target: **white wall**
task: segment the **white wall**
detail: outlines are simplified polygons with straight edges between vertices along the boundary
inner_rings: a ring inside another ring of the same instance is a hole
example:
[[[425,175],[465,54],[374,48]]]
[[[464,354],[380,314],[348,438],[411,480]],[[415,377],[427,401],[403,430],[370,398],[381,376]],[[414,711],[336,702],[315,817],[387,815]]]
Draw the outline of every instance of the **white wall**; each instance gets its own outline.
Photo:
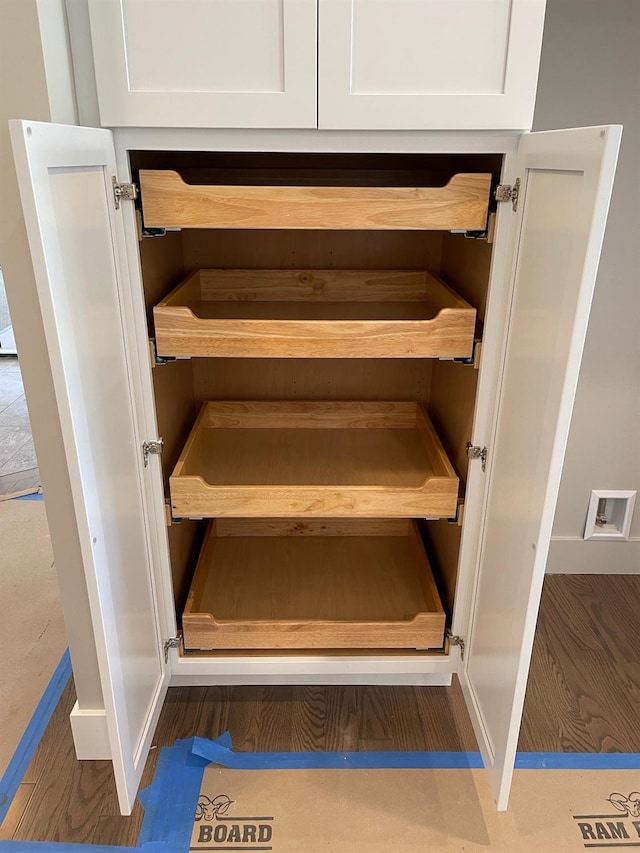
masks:
[[[560,491],[547,572],[640,572],[640,501],[637,505],[629,543],[582,541],[582,535],[591,489],[640,489],[640,203],[640,0],[548,0],[534,130],[611,123],[624,124],[622,144],[584,355]]]
[[[103,705],[87,596],[51,376],[35,288],[29,250],[14,171],[7,121],[14,118],[75,123],[75,105],[62,0],[0,0],[0,259],[8,295],[42,482],[65,613],[65,619],[80,707],[84,709],[100,709]]]

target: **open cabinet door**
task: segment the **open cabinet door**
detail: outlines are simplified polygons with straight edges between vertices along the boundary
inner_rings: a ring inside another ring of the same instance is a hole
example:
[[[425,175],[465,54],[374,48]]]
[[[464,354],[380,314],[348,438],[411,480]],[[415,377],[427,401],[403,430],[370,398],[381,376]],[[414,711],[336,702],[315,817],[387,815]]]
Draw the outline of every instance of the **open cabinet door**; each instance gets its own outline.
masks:
[[[141,440],[137,429],[130,371],[122,323],[121,305],[128,282],[121,211],[115,211],[112,178],[116,173],[112,134],[106,130],[28,122],[10,123],[15,160],[59,414],[90,603],[112,757],[121,811],[130,813],[168,682],[161,646],[145,518]]]
[[[622,130],[614,126],[534,133],[523,136],[519,150],[517,175],[521,180],[513,269],[514,283],[505,364],[500,391],[496,427],[488,455],[488,497],[466,655],[459,674],[499,810],[506,808],[515,758],[535,628],[570,421]]]

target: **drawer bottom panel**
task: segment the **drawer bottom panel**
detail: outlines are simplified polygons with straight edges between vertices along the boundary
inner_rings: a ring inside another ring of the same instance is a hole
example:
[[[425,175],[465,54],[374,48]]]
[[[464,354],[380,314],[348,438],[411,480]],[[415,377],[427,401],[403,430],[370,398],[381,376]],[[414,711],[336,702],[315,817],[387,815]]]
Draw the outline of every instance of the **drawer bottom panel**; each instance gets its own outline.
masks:
[[[439,648],[444,644],[445,616],[416,522],[405,519],[363,520],[219,519],[209,525],[183,617],[184,647],[188,650],[239,649],[330,649]]]

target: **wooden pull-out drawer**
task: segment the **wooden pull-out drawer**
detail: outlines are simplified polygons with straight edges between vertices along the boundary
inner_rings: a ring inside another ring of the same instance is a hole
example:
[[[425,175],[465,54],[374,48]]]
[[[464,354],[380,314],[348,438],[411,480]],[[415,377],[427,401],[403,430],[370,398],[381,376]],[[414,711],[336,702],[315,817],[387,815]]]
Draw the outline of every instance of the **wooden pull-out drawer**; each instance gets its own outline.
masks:
[[[481,230],[486,228],[491,174],[455,174],[444,187],[229,186],[187,184],[177,172],[170,170],[141,170],[139,176],[144,224],[153,228],[175,228],[362,230]]]
[[[303,522],[298,519],[221,519],[210,523],[183,616],[184,648],[196,650],[226,649],[397,648],[438,648],[443,646],[445,617],[417,525],[412,520],[318,520]]]
[[[458,478],[422,405],[414,402],[250,402],[206,402],[169,480],[173,517],[428,517],[453,517],[456,513]]]
[[[181,357],[390,358],[469,357],[472,353],[476,311],[436,277],[424,271],[284,270],[198,270],[191,275],[154,308],[156,345],[159,355]]]

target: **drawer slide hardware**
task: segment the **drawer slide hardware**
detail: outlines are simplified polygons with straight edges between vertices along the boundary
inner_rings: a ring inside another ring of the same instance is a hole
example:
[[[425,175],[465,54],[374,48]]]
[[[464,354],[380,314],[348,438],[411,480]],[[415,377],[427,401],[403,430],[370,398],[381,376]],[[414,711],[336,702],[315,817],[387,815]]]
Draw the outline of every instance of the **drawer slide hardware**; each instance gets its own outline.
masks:
[[[112,181],[115,209],[119,210],[120,206],[120,202],[126,200],[135,201],[138,196],[138,190],[135,184],[126,182],[120,183],[114,175]]]
[[[513,186],[508,184],[498,185],[495,192],[495,198],[497,202],[511,202],[513,212],[517,211],[521,182],[520,178],[517,178]]]
[[[474,446],[469,441],[466,446],[467,453],[469,460],[481,459],[482,465],[482,472],[486,471],[487,452],[487,447]]]
[[[168,664],[169,650],[173,648],[179,648],[181,643],[181,636],[179,635],[177,636],[166,640],[163,646],[165,664]]]
[[[450,645],[460,647],[460,656],[461,660],[464,660],[465,648],[465,642],[463,638],[458,635],[454,635],[450,630],[448,630],[446,636],[449,641]]]
[[[157,439],[159,440],[146,441],[142,444],[144,467],[148,467],[149,459],[149,454],[161,455],[164,443],[162,438]]]
[[[440,357],[438,361],[448,361],[478,368],[479,364],[479,356],[482,342],[481,339],[474,339],[473,343],[472,354],[468,357]]]
[[[177,361],[179,359],[174,356],[159,356],[157,350],[156,340],[152,337],[149,342],[152,358],[152,366],[158,366],[163,365]]]

